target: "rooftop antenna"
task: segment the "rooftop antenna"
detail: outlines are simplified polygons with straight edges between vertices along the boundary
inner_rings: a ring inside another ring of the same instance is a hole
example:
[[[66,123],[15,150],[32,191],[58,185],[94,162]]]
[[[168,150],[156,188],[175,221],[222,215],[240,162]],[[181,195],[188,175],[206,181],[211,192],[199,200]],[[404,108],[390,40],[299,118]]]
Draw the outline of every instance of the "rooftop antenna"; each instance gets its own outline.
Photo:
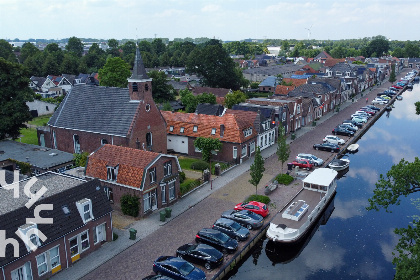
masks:
[[[312,25],[308,28],[304,28],[307,30],[308,30],[308,40],[310,40],[311,31]]]

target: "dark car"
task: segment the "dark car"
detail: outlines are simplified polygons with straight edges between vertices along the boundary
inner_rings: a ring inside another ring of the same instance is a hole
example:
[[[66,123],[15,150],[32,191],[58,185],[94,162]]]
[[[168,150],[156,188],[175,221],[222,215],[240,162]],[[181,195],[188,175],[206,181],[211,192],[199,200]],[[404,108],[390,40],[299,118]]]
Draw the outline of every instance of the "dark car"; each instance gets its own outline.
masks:
[[[230,219],[235,221],[249,229],[249,230],[258,228],[262,226],[263,224],[263,217],[260,215],[248,210],[242,210],[238,211],[234,210],[229,210],[222,213],[222,217]]]
[[[233,239],[226,234],[217,230],[209,228],[204,228],[197,233],[195,239],[197,243],[205,243],[212,246],[221,251],[227,253],[232,253],[236,251],[238,247],[238,242],[234,239]]]
[[[213,247],[209,245],[203,244],[184,244],[177,249],[176,253],[177,257],[181,258],[196,264],[202,265],[208,270],[221,265],[224,259],[223,253]]]
[[[344,128],[337,127],[332,130],[332,134],[336,135],[353,136],[354,134],[354,132]]]
[[[248,229],[242,226],[238,223],[232,220],[224,218],[220,218],[213,224],[213,228],[226,234],[232,238],[234,238],[238,241],[242,241],[247,239],[249,237],[250,233]]]
[[[381,109],[373,105],[368,105],[364,107],[361,108],[369,108],[373,110],[378,111]]]
[[[171,277],[175,279],[186,280],[202,280],[206,279],[205,273],[201,270],[197,268],[189,262],[177,257],[169,256],[160,256],[154,261],[153,266],[153,271],[158,274],[160,274]]]
[[[334,152],[339,152],[340,149],[338,145],[327,142],[319,144],[314,144],[313,147],[314,149],[319,150]]]
[[[346,124],[341,124],[336,127],[341,128],[343,128],[353,132],[356,132],[358,129]]]
[[[141,279],[144,280],[173,280],[175,279],[168,276],[160,275],[151,275],[147,276]]]

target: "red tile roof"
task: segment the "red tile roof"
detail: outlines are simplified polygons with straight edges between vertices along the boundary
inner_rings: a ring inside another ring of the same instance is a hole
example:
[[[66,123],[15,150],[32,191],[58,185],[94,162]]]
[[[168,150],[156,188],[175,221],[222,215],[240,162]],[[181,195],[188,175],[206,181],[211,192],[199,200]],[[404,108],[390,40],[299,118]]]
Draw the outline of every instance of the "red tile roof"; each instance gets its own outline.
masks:
[[[167,123],[167,134],[172,135],[182,135],[196,138],[197,137],[218,138],[223,142],[242,143],[256,136],[258,132],[254,128],[251,135],[245,138],[242,130],[252,127],[255,119],[257,116],[257,112],[242,111],[226,113],[222,116],[218,116],[190,113],[185,113],[162,111],[162,115]],[[224,130],[223,137],[221,137],[220,132],[221,125],[224,125]],[[211,134],[214,127],[217,132],[213,135]],[[184,127],[184,133],[180,132],[180,127]],[[197,126],[197,132],[193,132],[194,126]],[[170,131],[170,126],[174,127],[172,131]]]
[[[223,97],[230,92],[230,89],[221,88],[203,87],[193,87],[192,92],[195,95],[199,95],[205,93],[211,93],[215,95],[217,97]]]
[[[325,66],[329,66],[331,67],[340,62],[345,62],[346,59],[345,58],[339,59],[331,58],[327,58],[329,59],[326,59],[324,64]]]
[[[296,88],[297,87],[293,85],[291,86],[281,85],[277,85],[276,87],[275,94],[278,95],[287,95],[288,93],[289,92]]]
[[[150,163],[160,155],[159,153],[152,152],[136,149],[106,144],[89,156],[88,163],[86,170],[86,175],[92,177],[107,180],[107,166],[111,166],[114,167],[118,165],[117,183],[134,187],[141,188],[144,170]]]

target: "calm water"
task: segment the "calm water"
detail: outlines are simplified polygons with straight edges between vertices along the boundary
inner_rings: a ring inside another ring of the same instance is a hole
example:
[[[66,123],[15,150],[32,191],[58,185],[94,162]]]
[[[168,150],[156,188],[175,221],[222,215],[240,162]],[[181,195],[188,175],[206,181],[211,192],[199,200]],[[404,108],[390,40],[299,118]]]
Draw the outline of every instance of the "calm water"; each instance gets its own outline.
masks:
[[[413,194],[408,198],[403,199],[400,206],[391,207],[392,213],[387,213],[382,210],[378,212],[365,210],[379,176],[386,173],[392,165],[397,163],[403,158],[409,161],[413,161],[415,157],[420,155],[419,137],[420,133],[420,117],[415,114],[414,102],[420,101],[420,84],[415,84],[414,89],[403,93],[403,100],[394,102],[395,107],[392,111],[383,115],[358,142],[360,146],[358,153],[349,156],[351,162],[349,171],[338,182],[337,193],[331,207],[333,211],[326,224],[314,229],[312,237],[308,238],[306,244],[290,247],[281,247],[274,245],[266,239],[260,243],[238,269],[232,273],[229,279],[369,279],[393,279],[394,273],[394,268],[392,264],[392,252],[398,240],[398,236],[393,233],[393,229],[397,227],[406,227],[411,220],[411,216],[419,213],[411,203],[410,198],[419,198],[420,194]]]

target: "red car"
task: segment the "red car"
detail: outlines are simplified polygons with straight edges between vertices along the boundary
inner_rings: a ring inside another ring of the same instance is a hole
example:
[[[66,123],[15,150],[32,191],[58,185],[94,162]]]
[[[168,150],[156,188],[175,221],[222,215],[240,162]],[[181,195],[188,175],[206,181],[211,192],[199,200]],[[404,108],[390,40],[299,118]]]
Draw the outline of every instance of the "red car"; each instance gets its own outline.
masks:
[[[403,87],[399,85],[393,85],[391,86],[397,89],[402,89]]]
[[[294,166],[299,166],[297,167],[309,170],[313,168],[313,165],[307,160],[305,159],[301,159],[297,160],[297,159],[292,162],[293,167]]]
[[[265,216],[269,215],[269,210],[266,204],[260,202],[254,201],[249,201],[251,202],[246,202],[237,204],[234,208],[236,210],[248,210],[260,215],[263,217],[267,217]]]

